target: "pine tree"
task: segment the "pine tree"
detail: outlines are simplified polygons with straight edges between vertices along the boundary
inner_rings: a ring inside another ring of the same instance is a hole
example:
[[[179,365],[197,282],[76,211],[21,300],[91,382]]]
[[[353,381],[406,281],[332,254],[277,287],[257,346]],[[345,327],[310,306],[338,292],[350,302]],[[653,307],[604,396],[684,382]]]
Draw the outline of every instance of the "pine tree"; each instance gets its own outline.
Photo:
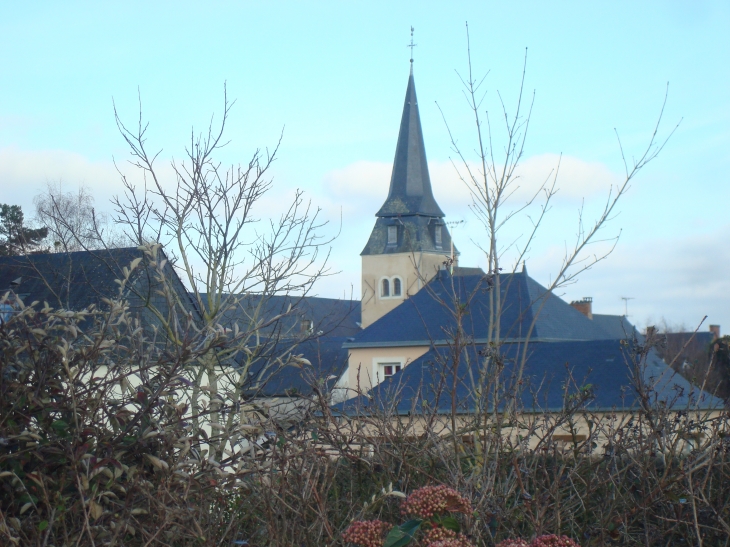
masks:
[[[24,216],[21,207],[17,205],[0,204],[0,256],[20,255],[30,253],[38,250],[42,240],[48,235],[48,228],[29,228],[24,225]]]

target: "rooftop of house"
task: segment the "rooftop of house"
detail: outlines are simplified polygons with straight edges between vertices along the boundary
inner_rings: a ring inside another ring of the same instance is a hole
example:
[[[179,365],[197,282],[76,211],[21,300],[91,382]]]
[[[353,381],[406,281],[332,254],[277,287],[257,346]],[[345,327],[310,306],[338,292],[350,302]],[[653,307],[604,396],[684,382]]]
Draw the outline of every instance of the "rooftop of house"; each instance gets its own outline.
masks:
[[[554,412],[576,404],[594,411],[635,410],[639,404],[633,378],[642,377],[645,386],[650,387],[652,404],[665,405],[677,410],[690,408],[713,409],[724,408],[722,400],[700,390],[668,367],[653,350],[642,365],[636,365],[636,346],[621,340],[604,339],[588,341],[537,342],[529,343],[527,360],[519,384],[518,375],[524,343],[509,343],[502,346],[499,355],[503,365],[496,388],[499,395],[498,409],[502,408],[513,392],[517,394],[519,409],[525,412]],[[395,407],[395,411],[400,414],[427,412],[451,413],[453,400],[459,413],[470,413],[479,408],[490,410],[494,408],[494,389],[481,389],[486,398],[479,399],[472,383],[480,374],[490,347],[478,344],[461,352],[457,370],[456,390],[453,390],[453,365],[451,348],[443,347],[434,348],[397,373],[373,388],[366,397],[357,397],[336,405],[335,409],[345,413],[367,413],[374,409]],[[495,374],[495,359],[491,359],[491,374]]]
[[[98,303],[100,297],[109,298],[119,293],[119,285],[114,281],[122,277],[122,267],[142,255],[139,250],[131,248],[89,252],[85,251],[66,253],[47,253],[17,256],[0,256],[0,292],[11,290],[15,293],[27,304],[33,301],[48,302],[50,306],[74,309],[83,309],[93,303]]]
[[[236,322],[242,330],[253,320],[279,318],[262,328],[261,355],[250,371],[247,390],[260,396],[311,396],[317,388],[327,393],[347,366],[348,352],[342,344],[362,330],[359,325],[360,315],[360,302],[351,300],[289,295],[246,295],[240,297],[237,304],[224,312],[218,322],[229,328]],[[288,353],[304,356],[312,365],[292,365],[282,366],[278,364],[276,358]]]
[[[274,295],[266,296],[249,294],[236,297],[237,303],[227,305],[218,322],[227,328],[237,322],[242,329],[253,320],[258,321],[263,318],[269,320],[275,317],[280,318],[265,326],[261,331],[267,334],[293,338],[312,337],[351,337],[360,332],[360,302],[353,300],[291,295]],[[205,304],[206,296],[204,292],[201,296]]]
[[[99,305],[102,298],[114,298],[120,294],[120,286],[117,281],[123,278],[123,269],[131,264],[136,258],[142,258],[141,266],[137,270],[138,275],[145,270],[146,258],[143,252],[133,247],[62,253],[43,253],[18,256],[8,256],[0,257],[0,293],[11,290],[27,304],[36,301],[40,303],[47,302],[50,306],[76,310],[84,309],[92,304]],[[181,294],[185,294],[182,284],[169,266],[166,267]]]
[[[279,340],[264,350],[262,359],[253,364],[249,374],[250,381],[246,385],[247,392],[266,397],[289,396],[313,396],[318,389],[323,395],[329,392],[347,367],[348,351],[342,347],[346,338],[331,336],[318,336],[298,342],[295,348],[289,349],[285,340]],[[275,357],[287,351],[302,356],[311,364],[294,364],[282,366],[278,364]],[[275,359],[266,359],[270,355]]]
[[[345,345],[349,348],[368,347],[437,345],[446,343],[456,326],[455,311],[459,306],[464,309],[463,326],[467,336],[473,337],[477,343],[488,339],[490,311],[497,285],[497,277],[484,275],[450,275],[447,270],[442,270],[421,290],[357,335]],[[535,341],[601,340],[631,338],[638,334],[629,322],[618,316],[594,315],[593,321],[533,280],[524,270],[513,274],[500,274],[498,279],[502,310],[500,317],[500,338],[505,341],[525,339],[533,323],[530,340]]]

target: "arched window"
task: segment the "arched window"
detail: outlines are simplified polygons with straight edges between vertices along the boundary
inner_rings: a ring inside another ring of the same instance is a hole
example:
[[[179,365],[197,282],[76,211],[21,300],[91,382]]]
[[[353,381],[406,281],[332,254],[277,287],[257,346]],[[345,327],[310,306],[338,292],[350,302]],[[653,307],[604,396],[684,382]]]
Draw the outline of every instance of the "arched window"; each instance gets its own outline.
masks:
[[[401,279],[397,277],[393,278],[393,296],[401,296],[402,291],[401,284]]]
[[[383,279],[381,283],[381,296],[384,297],[389,297],[390,295],[390,283],[388,279]]]

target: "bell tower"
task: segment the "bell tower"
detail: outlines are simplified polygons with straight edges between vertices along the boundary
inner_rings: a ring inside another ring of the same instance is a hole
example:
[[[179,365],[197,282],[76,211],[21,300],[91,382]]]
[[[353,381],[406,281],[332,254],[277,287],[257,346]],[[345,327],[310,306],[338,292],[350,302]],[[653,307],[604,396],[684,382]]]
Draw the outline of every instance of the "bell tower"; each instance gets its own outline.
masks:
[[[365,328],[400,304],[408,296],[418,291],[443,265],[452,253],[451,237],[444,221],[444,214],[436,202],[432,192],[420,119],[411,58],[411,65],[388,195],[385,202],[376,214],[377,220],[366,246],[362,252],[362,313],[361,326]]]

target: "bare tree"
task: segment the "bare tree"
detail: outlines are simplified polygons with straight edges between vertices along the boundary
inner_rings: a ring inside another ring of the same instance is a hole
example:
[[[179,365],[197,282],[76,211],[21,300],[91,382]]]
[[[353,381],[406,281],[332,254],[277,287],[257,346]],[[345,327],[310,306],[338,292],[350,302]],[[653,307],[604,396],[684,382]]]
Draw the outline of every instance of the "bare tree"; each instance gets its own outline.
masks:
[[[140,245],[156,242],[162,244],[167,256],[191,292],[204,320],[201,329],[214,331],[222,325],[234,331],[234,342],[188,371],[193,387],[190,393],[190,406],[196,428],[211,427],[217,456],[235,448],[242,407],[253,411],[258,407],[246,407],[246,400],[255,399],[257,389],[273,371],[284,366],[301,366],[302,358],[296,354],[297,344],[311,333],[290,328],[291,322],[282,321],[312,289],[315,282],[329,273],[326,248],[331,240],[321,234],[325,224],[300,189],[295,192],[289,204],[274,219],[264,207],[263,198],[275,190],[269,172],[279,148],[281,137],[272,150],[256,150],[247,163],[225,167],[215,156],[226,144],[224,133],[233,104],[224,89],[223,110],[219,122],[212,120],[206,131],[197,135],[192,131],[182,160],[172,159],[168,168],[160,168],[158,160],[160,152],[147,149],[148,123],[143,120],[140,99],[139,116],[134,125],[124,124],[115,106],[116,123],[131,153],[130,165],[143,175],[141,185],[117,164],[124,186],[124,195],[114,198],[115,221],[128,237]],[[293,305],[284,311],[271,306],[271,298],[281,295],[291,297]],[[167,331],[174,335],[174,325],[166,325]]]
[[[94,198],[86,186],[80,184],[76,192],[64,190],[63,181],[48,182],[45,191],[34,197],[36,212],[36,222],[48,229],[49,247],[58,252],[70,252],[84,250],[90,250],[127,245],[131,242],[122,235],[114,232],[110,224],[108,214],[95,211]]]
[[[499,113],[504,139],[497,142],[492,136],[497,127],[493,126],[488,112],[481,109],[487,92],[482,89],[486,76],[480,78],[474,74],[468,27],[467,23],[467,54],[468,68],[466,76],[459,75],[474,122],[474,146],[467,151],[452,133],[445,116],[442,112],[455,156],[452,162],[460,178],[470,191],[472,200],[471,209],[484,228],[486,245],[479,245],[487,260],[490,275],[494,286],[490,293],[491,301],[490,322],[487,338],[497,348],[500,344],[501,321],[504,313],[500,287],[500,272],[515,273],[529,251],[545,219],[558,188],[560,159],[552,171],[546,174],[544,181],[525,202],[513,207],[510,202],[519,186],[519,166],[523,158],[535,94],[528,103],[525,99],[526,54],[514,112],[510,113],[500,93],[498,95],[501,109]],[[603,231],[616,213],[618,204],[630,188],[630,184],[644,167],[658,156],[676,129],[679,123],[664,138],[658,136],[668,94],[668,86],[660,112],[646,147],[628,162],[617,133],[618,145],[625,169],[622,180],[610,189],[602,209],[593,221],[585,221],[583,206],[578,212],[576,236],[572,242],[566,242],[564,256],[539,303],[538,310],[555,291],[575,282],[578,276],[607,258],[615,248],[619,235],[601,238]],[[524,212],[527,222],[520,242],[504,242],[501,237],[504,228]],[[537,319],[536,313],[527,332],[522,334],[525,340],[521,354],[522,369],[529,354],[529,340]],[[512,250],[513,259],[505,262],[505,252]],[[596,249],[596,244],[610,242],[608,248]],[[516,381],[521,381],[521,372]]]

